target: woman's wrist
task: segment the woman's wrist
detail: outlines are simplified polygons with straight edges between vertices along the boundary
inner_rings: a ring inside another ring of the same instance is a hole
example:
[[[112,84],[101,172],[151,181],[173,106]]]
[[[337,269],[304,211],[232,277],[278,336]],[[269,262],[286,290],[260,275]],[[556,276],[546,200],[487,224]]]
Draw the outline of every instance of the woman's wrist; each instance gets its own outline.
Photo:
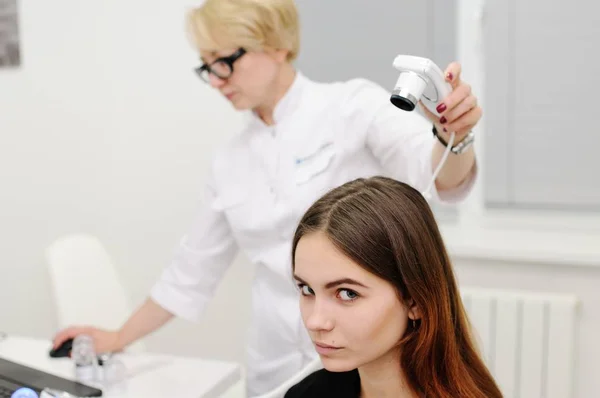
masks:
[[[123,331],[124,330],[120,329],[114,332],[114,336],[113,351],[116,352],[123,351],[127,344],[124,340]]]
[[[443,146],[447,146],[450,141],[451,136],[451,132],[445,131],[444,126],[438,123],[434,123],[432,131],[433,133],[438,139]],[[452,147],[454,147],[468,136],[468,132],[460,135],[456,134],[452,143]]]

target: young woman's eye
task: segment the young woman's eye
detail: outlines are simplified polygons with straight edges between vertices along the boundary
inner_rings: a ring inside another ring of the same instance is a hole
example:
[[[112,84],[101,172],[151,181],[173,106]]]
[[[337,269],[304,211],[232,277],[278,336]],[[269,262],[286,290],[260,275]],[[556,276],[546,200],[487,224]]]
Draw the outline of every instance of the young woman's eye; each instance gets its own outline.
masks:
[[[314,293],[314,291],[308,286],[304,284],[300,284],[298,285],[302,294],[302,295],[306,296],[313,295]]]
[[[352,301],[358,298],[359,297],[358,293],[348,289],[341,289],[338,294],[341,300],[346,301]]]

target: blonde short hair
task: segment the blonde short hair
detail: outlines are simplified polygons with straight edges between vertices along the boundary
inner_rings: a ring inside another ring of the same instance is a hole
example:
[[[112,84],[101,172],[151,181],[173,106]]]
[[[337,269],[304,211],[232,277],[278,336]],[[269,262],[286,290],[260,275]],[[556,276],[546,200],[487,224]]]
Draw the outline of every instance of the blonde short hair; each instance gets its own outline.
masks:
[[[250,51],[259,51],[268,48],[279,50],[289,50],[288,61],[292,61],[297,57],[299,49],[299,21],[297,9],[294,0],[206,0],[202,5],[191,10],[188,16],[188,26],[193,42],[199,50],[210,51],[226,48],[235,48],[242,47]]]

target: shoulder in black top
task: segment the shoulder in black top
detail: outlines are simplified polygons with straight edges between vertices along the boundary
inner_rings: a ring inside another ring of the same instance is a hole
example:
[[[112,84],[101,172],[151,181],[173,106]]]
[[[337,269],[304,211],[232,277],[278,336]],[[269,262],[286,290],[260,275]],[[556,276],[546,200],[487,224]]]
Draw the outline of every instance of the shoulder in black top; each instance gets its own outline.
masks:
[[[358,398],[360,395],[360,378],[357,370],[346,372],[330,372],[325,369],[322,369],[313,373],[291,388],[286,393],[285,398],[317,398],[321,397],[334,398],[338,397],[343,398]]]

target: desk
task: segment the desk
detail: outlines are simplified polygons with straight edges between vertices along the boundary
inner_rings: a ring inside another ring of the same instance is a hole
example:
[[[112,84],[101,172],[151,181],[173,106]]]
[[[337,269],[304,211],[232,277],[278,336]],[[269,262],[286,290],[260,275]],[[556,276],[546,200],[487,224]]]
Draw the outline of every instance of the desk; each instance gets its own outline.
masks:
[[[122,353],[118,355],[127,368],[127,379],[125,392],[116,392],[104,391],[103,398],[164,398],[168,397],[187,398],[216,398],[227,392],[232,386],[241,380],[241,368],[238,364],[213,360],[207,360],[174,356],[143,353]],[[73,362],[68,358],[53,359],[48,356],[48,352],[51,347],[50,341],[13,336],[9,336],[0,341],[0,356],[9,360],[69,379],[74,379]]]

